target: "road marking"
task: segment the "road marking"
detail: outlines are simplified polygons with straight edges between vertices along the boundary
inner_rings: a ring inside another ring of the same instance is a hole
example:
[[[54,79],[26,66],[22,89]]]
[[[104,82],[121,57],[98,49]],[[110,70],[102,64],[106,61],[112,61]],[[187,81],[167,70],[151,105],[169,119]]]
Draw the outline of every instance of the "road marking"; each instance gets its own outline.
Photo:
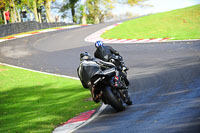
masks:
[[[108,106],[104,104],[102,104],[99,110],[90,118],[88,120],[75,122],[74,123],[70,123],[59,127],[55,129],[54,129],[53,133],[71,133],[75,131],[89,123],[93,120],[100,115],[100,113]]]
[[[68,78],[72,79],[79,80],[79,78],[70,76],[62,75],[50,73],[39,71],[31,69],[21,67],[8,64],[4,63],[1,63],[0,61],[0,65],[3,65],[12,67],[21,69],[30,71],[35,72],[41,73],[44,74],[56,76],[61,77]]]
[[[116,23],[118,24],[114,24],[104,28],[96,32],[95,32],[87,37],[85,39],[86,42],[95,42],[100,40],[104,42],[102,43],[144,43],[159,42],[164,42],[168,41],[166,42],[183,41],[181,40],[168,40],[170,39],[174,39],[172,38],[168,38],[170,37],[164,38],[157,38],[141,39],[113,39],[115,38],[111,39],[107,39],[101,38],[101,35],[106,32],[115,27],[123,23]],[[185,41],[193,41],[200,40],[200,39],[194,39],[190,40],[182,40]]]

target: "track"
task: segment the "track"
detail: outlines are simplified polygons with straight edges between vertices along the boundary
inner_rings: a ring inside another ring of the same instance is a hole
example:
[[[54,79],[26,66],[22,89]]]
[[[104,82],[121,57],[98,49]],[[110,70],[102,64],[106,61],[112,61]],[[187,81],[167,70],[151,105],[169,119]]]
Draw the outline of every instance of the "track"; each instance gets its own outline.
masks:
[[[158,132],[171,132],[175,133],[180,132],[189,132],[196,133],[200,132],[200,41],[186,41],[182,42],[137,44],[115,44],[111,45],[120,52],[129,68],[128,74],[131,84],[129,87],[129,91],[133,102],[132,106],[127,107],[125,111],[118,113],[114,111],[111,107],[107,107],[99,117],[92,122],[76,131],[74,132],[114,132],[149,132],[153,133]],[[79,63],[79,53],[86,51],[93,53],[95,49],[94,45],[83,41],[86,36],[112,23],[103,23],[105,24],[96,25],[74,29],[52,32],[14,40],[0,43],[0,62],[11,64],[32,69],[61,74],[65,74],[71,76],[76,76],[76,69]]]

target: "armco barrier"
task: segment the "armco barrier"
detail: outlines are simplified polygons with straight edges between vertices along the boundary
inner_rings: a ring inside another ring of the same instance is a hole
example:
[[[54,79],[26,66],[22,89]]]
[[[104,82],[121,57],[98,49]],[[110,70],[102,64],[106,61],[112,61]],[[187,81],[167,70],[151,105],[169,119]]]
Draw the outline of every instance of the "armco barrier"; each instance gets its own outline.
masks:
[[[55,23],[41,23],[33,21],[29,21],[29,22],[16,23],[12,23],[4,25],[0,25],[0,37],[4,37],[9,35],[25,32],[32,31],[41,29],[45,29],[55,27],[65,26],[69,24],[63,22]]]

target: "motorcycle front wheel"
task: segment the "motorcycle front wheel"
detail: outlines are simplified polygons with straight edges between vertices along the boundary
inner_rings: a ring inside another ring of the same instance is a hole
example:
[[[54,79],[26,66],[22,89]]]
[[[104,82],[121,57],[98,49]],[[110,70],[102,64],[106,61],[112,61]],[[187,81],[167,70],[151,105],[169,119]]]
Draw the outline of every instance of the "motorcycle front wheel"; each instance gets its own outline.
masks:
[[[126,76],[124,79],[126,86],[129,86],[129,81]]]
[[[122,101],[119,95],[117,97],[116,93],[115,96],[110,86],[108,86],[103,89],[103,93],[109,105],[111,105],[115,110],[119,112],[120,111],[121,111],[125,110],[125,106],[124,106]]]
[[[128,85],[129,87],[129,81],[127,77],[127,73],[126,72],[122,72],[121,75],[122,75],[122,79],[127,87]]]

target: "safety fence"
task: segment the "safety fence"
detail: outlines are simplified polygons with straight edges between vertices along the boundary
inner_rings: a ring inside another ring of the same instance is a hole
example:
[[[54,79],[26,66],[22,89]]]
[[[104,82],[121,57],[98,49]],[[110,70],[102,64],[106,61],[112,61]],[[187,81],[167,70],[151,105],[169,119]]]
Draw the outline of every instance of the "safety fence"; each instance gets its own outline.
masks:
[[[15,34],[25,32],[37,30],[50,28],[64,26],[69,25],[69,24],[62,22],[52,23],[41,23],[33,21],[28,21],[30,22],[13,23],[8,24],[4,25],[0,25],[0,37],[4,37],[6,36]],[[70,26],[71,25],[73,24],[70,24]]]

